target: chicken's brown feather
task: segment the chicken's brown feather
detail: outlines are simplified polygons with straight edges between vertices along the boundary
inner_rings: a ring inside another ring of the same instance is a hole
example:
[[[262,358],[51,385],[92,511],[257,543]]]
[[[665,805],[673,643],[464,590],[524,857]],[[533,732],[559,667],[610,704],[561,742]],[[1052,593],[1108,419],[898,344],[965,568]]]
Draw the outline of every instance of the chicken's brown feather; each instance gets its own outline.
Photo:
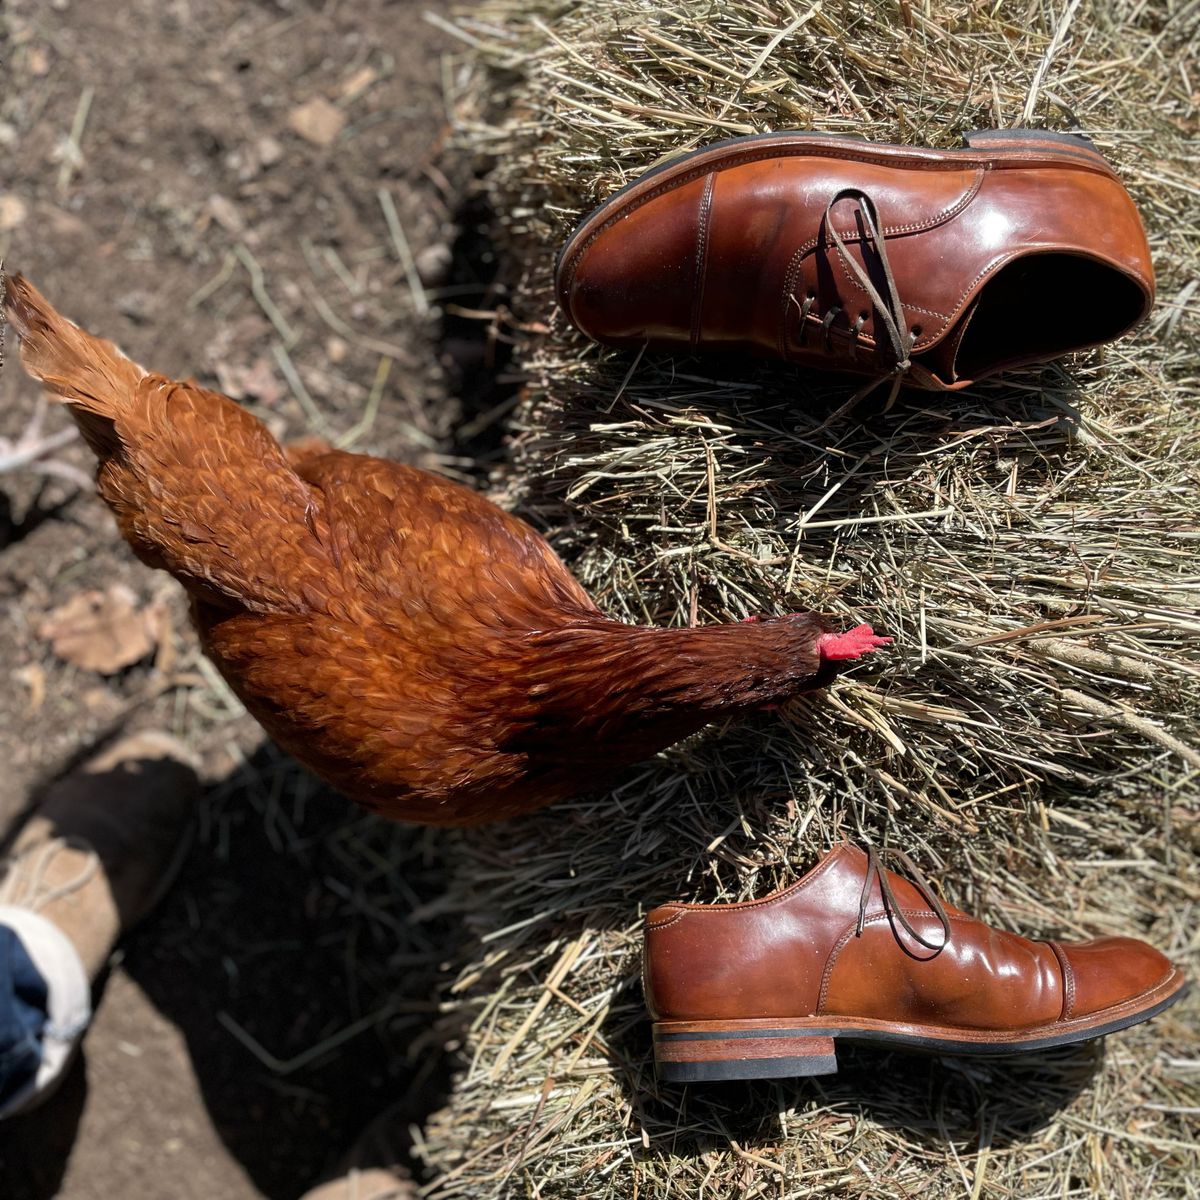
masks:
[[[52,308],[27,279],[15,273],[3,281],[5,314],[21,341],[21,361],[26,370],[45,384],[46,388],[70,404],[77,423],[86,440],[101,459],[120,452],[120,444],[113,427],[120,408],[113,399],[133,389],[146,371],[126,357],[113,343],[87,334]]]
[[[302,614],[230,616],[202,607],[196,614],[205,648],[247,707],[279,743],[357,802],[394,817],[434,824],[461,825],[508,815],[529,806],[529,755],[500,745],[521,706],[513,688],[514,677],[500,670],[483,693],[473,685],[486,658],[487,643],[466,650],[448,640],[437,649],[395,636],[380,636],[381,628],[370,618],[358,623],[333,622]],[[512,703],[493,709],[502,692]]]
[[[315,517],[313,492],[291,469],[280,447],[260,421],[228,399],[191,382],[183,383],[148,373],[108,341],[89,334],[58,314],[27,280],[15,274],[7,280],[6,311],[21,339],[23,365],[68,407],[98,458],[97,488],[115,512],[123,534],[144,561],[166,569],[213,602],[259,610],[328,606],[331,593],[342,591],[321,542],[325,522]]]
[[[152,374],[139,381],[131,402],[115,422],[124,453],[101,464],[97,486],[116,513],[123,533],[143,557],[194,586],[194,590],[236,607],[258,611],[315,609],[329,612],[345,592],[327,551],[328,528],[312,490],[290,468],[278,444],[258,420],[228,399],[191,383],[177,383]]]
[[[399,605],[406,618],[456,626],[473,617],[484,625],[496,623],[528,628],[599,613],[594,603],[542,537],[529,526],[465,487],[422,471],[393,462],[335,451],[305,460],[296,470],[319,492],[340,555],[361,591],[377,596],[382,606]]]

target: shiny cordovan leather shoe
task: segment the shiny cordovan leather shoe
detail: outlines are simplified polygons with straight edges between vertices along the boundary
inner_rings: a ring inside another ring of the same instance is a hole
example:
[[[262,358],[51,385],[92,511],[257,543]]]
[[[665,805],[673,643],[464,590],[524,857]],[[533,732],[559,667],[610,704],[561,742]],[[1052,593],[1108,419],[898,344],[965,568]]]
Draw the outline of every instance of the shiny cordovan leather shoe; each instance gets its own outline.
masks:
[[[1087,139],[1076,135],[1014,129],[969,133],[961,150],[914,148],[804,132],[761,134],[719,142],[658,167],[615,194],[580,223],[560,253],[556,271],[557,298],[574,325],[592,338],[609,345],[673,350],[747,352],[869,377],[871,386],[890,381],[892,399],[901,384],[936,390],[958,389],[1003,369],[1046,360],[1114,339],[1142,321],[1153,303],[1154,279],[1146,238],[1135,205],[1111,167]]]
[[[882,868],[876,853],[841,843],[795,884],[763,899],[728,905],[666,904],[647,915],[644,954],[644,987],[653,1022],[658,1077],[669,1083],[817,1075],[837,1071],[836,1043],[850,1041],[952,1054],[1022,1052],[1093,1039],[1153,1017],[1181,996],[1186,980],[1162,954],[1135,938],[1109,937],[1071,943],[1033,941],[986,925],[949,905],[943,905],[909,860],[898,853],[913,881]]]

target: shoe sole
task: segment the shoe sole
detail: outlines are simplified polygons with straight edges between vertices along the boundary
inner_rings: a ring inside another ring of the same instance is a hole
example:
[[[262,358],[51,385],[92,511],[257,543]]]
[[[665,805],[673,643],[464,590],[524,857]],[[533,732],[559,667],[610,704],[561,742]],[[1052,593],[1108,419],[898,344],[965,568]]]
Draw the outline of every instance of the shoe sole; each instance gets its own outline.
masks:
[[[1115,178],[1115,172],[1087,137],[1081,135],[1022,128],[995,130],[976,130],[963,135],[964,146],[942,150],[868,141],[860,136],[814,131],[752,134],[720,140],[651,168],[612,195],[581,220],[558,253],[555,264],[555,286],[559,304],[569,313],[569,292],[575,260],[591,238],[649,191],[660,192],[702,174],[773,156],[801,156],[809,148],[823,157],[840,148],[861,156],[865,146],[872,157],[885,164],[891,159],[947,161],[960,157],[995,163],[1003,161],[1028,165],[1068,161],[1074,166],[1095,168]]]
[[[1093,1040],[1153,1018],[1184,996],[1189,986],[1177,971],[1143,996],[1074,1022],[1042,1027],[1044,1031],[967,1031],[918,1026],[897,1027],[895,1023],[818,1017],[790,1021],[656,1022],[653,1030],[657,1077],[665,1084],[783,1078],[831,1074],[837,1071],[836,1045],[838,1041],[930,1053],[996,1057],[1031,1052]]]

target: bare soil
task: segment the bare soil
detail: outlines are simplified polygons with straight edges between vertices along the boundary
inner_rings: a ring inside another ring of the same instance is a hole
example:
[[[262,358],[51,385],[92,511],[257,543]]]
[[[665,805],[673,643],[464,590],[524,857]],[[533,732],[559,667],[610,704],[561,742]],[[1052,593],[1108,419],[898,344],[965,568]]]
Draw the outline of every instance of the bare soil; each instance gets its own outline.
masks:
[[[489,417],[467,422],[471,445],[461,442],[461,420],[495,405],[485,344],[451,306],[486,307],[489,300],[463,172],[444,153],[450,39],[422,16],[442,0],[332,0],[9,0],[0,16],[0,259],[30,276],[61,309],[151,367],[218,387],[246,403],[281,435],[358,433],[353,447],[459,473],[489,445]],[[32,1115],[0,1125],[0,1195],[7,1197],[293,1197],[331,1168],[362,1126],[390,1104],[415,1123],[441,1096],[447,1032],[436,1027],[438,968],[450,951],[454,927],[432,904],[442,881],[439,836],[365,819],[270,747],[199,657],[178,586],[135,561],[99,500],[68,480],[22,469],[0,474],[0,836],[17,822],[43,784],[119,730],[155,724],[183,736],[202,756],[206,789],[193,850],[168,900],[126,943],[106,982],[82,1058],[57,1096]],[[46,614],[81,591],[118,582],[166,609],[155,656],[108,677],[58,660],[38,632]],[[37,388],[20,372],[11,348],[0,382],[0,437],[19,438],[38,408]],[[394,878],[394,908],[361,898],[363,879]],[[324,146],[296,109],[313,104],[338,133]],[[413,287],[380,190],[416,260],[419,284]],[[78,441],[51,456],[68,467],[91,470]],[[64,412],[47,412],[44,433],[69,428]]]

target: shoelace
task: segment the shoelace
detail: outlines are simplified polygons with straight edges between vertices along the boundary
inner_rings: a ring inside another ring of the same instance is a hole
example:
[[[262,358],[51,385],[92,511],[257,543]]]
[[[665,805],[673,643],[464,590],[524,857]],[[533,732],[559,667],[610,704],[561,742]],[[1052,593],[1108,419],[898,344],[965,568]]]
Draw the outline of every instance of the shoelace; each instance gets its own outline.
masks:
[[[11,862],[6,873],[0,881],[0,903],[26,908],[36,913],[52,902],[85,886],[96,874],[100,867],[99,857],[89,843],[77,838],[60,837],[31,848],[20,857]],[[62,851],[86,851],[86,857],[76,876],[52,887],[45,885],[45,876],[52,860]]]
[[[938,954],[948,945],[951,933],[950,919],[933,889],[911,858],[901,850],[884,848],[884,855],[894,858],[904,869],[914,887],[918,890],[937,916],[942,926],[943,935],[941,943],[931,942],[921,935],[909,921],[895,896],[879,854],[873,846],[867,846],[868,866],[859,903],[859,913],[856,932],[859,936],[863,933],[873,881],[878,880],[885,909],[890,919],[897,921],[909,936],[922,946]]]
[[[916,337],[908,328],[886,247],[886,239],[880,229],[877,210],[869,195],[858,188],[848,187],[837,192],[829,201],[823,214],[823,224],[846,267],[868,296],[888,336],[895,361],[891,371],[871,381],[856,393],[841,412],[854,405],[881,384],[891,380],[891,388],[884,411],[893,405],[911,364],[910,353]],[[857,199],[863,225],[863,243],[871,242],[886,282],[887,296],[882,295],[862,265],[851,255],[833,220],[832,211],[842,199]],[[823,317],[822,326],[827,350],[832,346],[832,323],[843,309],[835,304]],[[804,324],[815,301],[815,294],[810,294],[800,305],[800,328],[803,336]],[[850,328],[852,357],[866,317],[860,316]]]

